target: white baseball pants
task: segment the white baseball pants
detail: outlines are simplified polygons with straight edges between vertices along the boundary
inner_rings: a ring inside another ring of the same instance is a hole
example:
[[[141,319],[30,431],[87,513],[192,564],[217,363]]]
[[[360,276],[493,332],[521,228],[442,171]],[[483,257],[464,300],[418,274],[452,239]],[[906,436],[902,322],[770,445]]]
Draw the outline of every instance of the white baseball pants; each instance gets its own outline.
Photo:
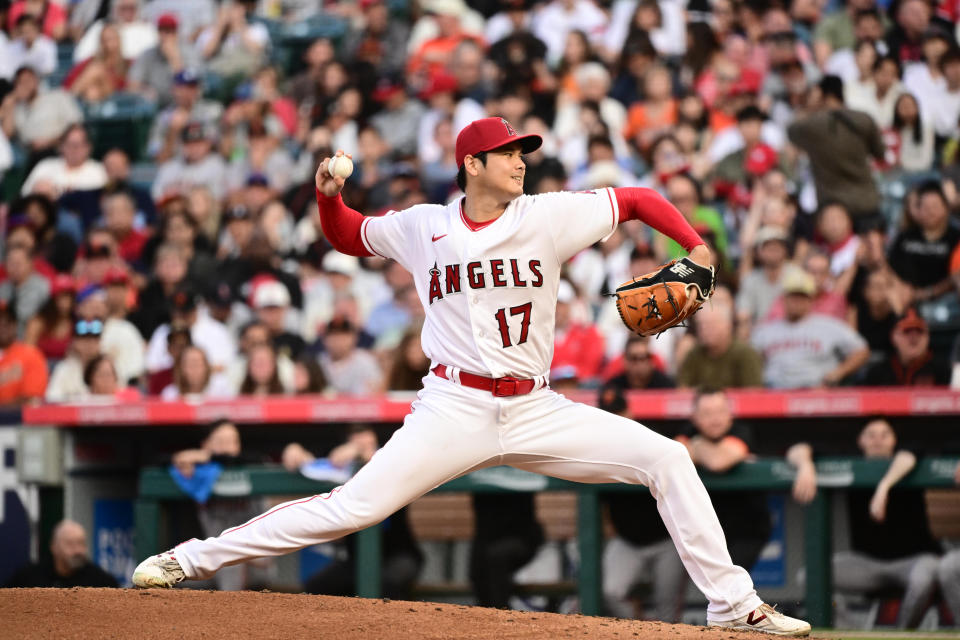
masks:
[[[176,547],[176,555],[188,578],[205,579],[221,568],[259,557],[280,555],[341,537],[377,523],[430,490],[454,478],[484,467],[506,465],[567,480],[591,483],[621,482],[648,486],[689,575],[709,601],[708,620],[721,621],[742,617],[761,604],[747,571],[731,562],[723,533],[707,493],[684,446],[633,421],[567,399],[545,387],[526,395],[501,398],[429,374],[403,425],[352,479],[328,493],[284,503],[217,537],[186,542]]]

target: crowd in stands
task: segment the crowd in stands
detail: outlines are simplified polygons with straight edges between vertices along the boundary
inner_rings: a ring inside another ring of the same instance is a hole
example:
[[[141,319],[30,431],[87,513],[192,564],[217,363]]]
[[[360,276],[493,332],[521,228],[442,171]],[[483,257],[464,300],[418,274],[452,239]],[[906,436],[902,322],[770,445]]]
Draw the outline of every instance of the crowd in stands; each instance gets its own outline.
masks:
[[[313,175],[320,161],[340,148],[352,153],[357,167],[343,191],[346,203],[368,215],[457,198],[454,140],[465,123],[488,114],[504,116],[522,132],[541,134],[546,144],[527,158],[526,192],[641,185],[664,193],[715,250],[720,284],[711,304],[688,326],[651,341],[630,340],[606,294],[624,281],[684,252],[675,242],[642,225],[623,225],[607,241],[582,251],[567,264],[559,296],[552,382],[558,387],[694,387],[706,381],[731,387],[812,388],[839,385],[948,385],[960,313],[960,127],[960,60],[954,4],[924,0],[780,1],[772,0],[502,0],[366,0],[325,3],[314,0],[18,0],[0,2],[0,173],[4,198],[0,298],[17,331],[2,331],[4,383],[0,400],[11,404],[41,397],[52,402],[156,396],[166,399],[330,392],[361,394],[415,388],[429,367],[416,335],[424,314],[411,276],[399,264],[338,254],[325,240],[317,222]]]

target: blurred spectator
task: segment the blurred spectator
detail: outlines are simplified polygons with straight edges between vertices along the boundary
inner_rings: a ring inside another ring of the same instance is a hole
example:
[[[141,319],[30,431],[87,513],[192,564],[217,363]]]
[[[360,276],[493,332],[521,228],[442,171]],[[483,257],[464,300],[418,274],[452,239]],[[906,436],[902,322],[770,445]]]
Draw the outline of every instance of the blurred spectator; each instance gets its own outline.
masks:
[[[861,280],[860,290],[854,290],[855,302],[851,310],[850,324],[867,342],[871,352],[870,359],[871,365],[886,359],[894,351],[890,337],[898,317],[899,300],[893,287],[890,275],[887,270],[876,268],[867,272]]]
[[[322,369],[316,359],[308,354],[303,354],[294,364],[294,379],[293,392],[298,395],[303,394],[318,394],[323,392],[328,385]]]
[[[379,73],[387,74],[401,72],[406,64],[406,48],[411,27],[407,23],[391,18],[389,4],[382,0],[364,0],[359,3],[362,14],[361,27],[350,31],[344,41],[342,51],[346,58],[373,65]]]
[[[713,304],[701,309],[694,317],[696,344],[688,351],[679,368],[677,376],[677,385],[686,388],[696,388],[708,385],[723,388],[763,387],[763,361],[761,355],[750,345],[735,338],[733,312],[730,306]]]
[[[83,373],[83,380],[88,390],[91,398],[120,402],[126,402],[137,401],[141,399],[140,391],[136,388],[127,386],[120,381],[115,367],[109,356],[101,354],[93,358],[86,366]]]
[[[608,19],[604,12],[589,0],[553,0],[533,13],[531,28],[532,33],[547,45],[547,62],[553,66],[557,64],[561,58],[568,35],[573,30],[581,30],[587,35],[592,44],[599,46],[603,44],[603,37],[606,31]]]
[[[160,22],[164,16],[169,16],[176,22],[180,34],[185,40],[193,41],[204,28],[213,23],[217,17],[217,3],[213,0],[150,0],[143,8],[144,19]]]
[[[0,302],[0,406],[17,407],[28,402],[42,400],[46,390],[48,378],[47,365],[41,352],[34,346],[17,341],[17,314],[14,304]]]
[[[135,225],[138,229],[156,224],[156,207],[148,188],[131,180],[131,163],[129,155],[122,149],[114,147],[110,149],[104,154],[102,162],[108,178],[106,189],[122,189],[128,191],[134,199],[137,208]]]
[[[824,202],[815,215],[815,224],[816,238],[820,247],[829,257],[829,271],[837,280],[837,292],[847,294],[855,273],[860,246],[866,240],[855,234],[854,221],[850,213],[843,204],[836,202]]]
[[[4,262],[6,277],[0,284],[0,300],[8,304],[15,300],[18,317],[18,334],[23,335],[28,321],[36,315],[50,296],[50,281],[38,273],[34,269],[33,257],[28,249],[20,246],[11,246],[7,248]]]
[[[373,94],[373,98],[384,106],[370,120],[388,146],[393,157],[416,156],[416,138],[419,122],[425,111],[422,104],[408,97],[406,88],[400,80],[386,79],[379,84]]]
[[[126,88],[126,80],[131,61],[124,53],[121,48],[120,32],[115,25],[109,24],[103,27],[99,36],[99,48],[88,57],[83,59],[72,68],[63,82],[63,86],[68,89],[81,100],[89,104],[102,101]]]
[[[842,321],[847,321],[847,300],[845,295],[837,290],[836,280],[831,276],[829,259],[826,255],[818,251],[811,251],[804,260],[803,269],[813,277],[815,288],[813,296],[811,312],[819,314],[829,316]],[[783,319],[785,315],[785,296],[780,296],[774,302],[763,322]]]
[[[953,291],[949,268],[950,255],[960,242],[960,228],[950,220],[948,201],[937,181],[930,181],[922,184],[918,189],[919,207],[916,218],[908,221],[907,227],[894,238],[889,251],[889,265],[895,275],[897,286],[904,304],[919,303],[934,299]]]
[[[239,0],[233,4],[221,5],[214,22],[208,26],[197,36],[196,43],[209,69],[226,78],[251,75],[263,64],[266,47],[271,43],[269,33],[263,24],[251,21],[257,0]]]
[[[388,370],[387,381],[387,391],[418,391],[422,386],[422,378],[428,374],[430,362],[425,355],[422,350],[419,326],[413,326],[404,333],[398,345],[394,348]]]
[[[892,127],[897,134],[898,150],[898,166],[906,172],[924,172],[933,168],[934,156],[934,132],[927,115],[922,113],[916,98],[911,93],[901,93],[894,106],[894,113]]]
[[[158,246],[153,262],[153,276],[141,291],[138,300],[137,308],[129,314],[129,319],[137,328],[145,339],[149,339],[157,328],[170,320],[167,305],[177,288],[186,279],[188,264],[185,252],[177,245],[167,243]]]
[[[553,355],[550,369],[558,369],[564,367],[572,367],[579,383],[593,382],[599,377],[604,353],[604,337],[594,325],[584,322],[582,318],[582,304],[573,286],[568,280],[560,279],[555,316],[555,329]]]
[[[960,49],[954,46],[944,53],[940,60],[940,69],[943,75],[943,82],[938,84],[936,92],[932,93],[930,111],[935,132],[939,137],[950,137],[955,136],[957,132],[958,118],[960,118]]]
[[[257,285],[253,294],[253,307],[256,311],[258,319],[269,331],[272,345],[278,354],[284,355],[293,360],[298,358],[306,346],[302,337],[287,330],[287,317],[290,307],[290,297],[286,287],[278,281],[264,281]]]
[[[652,352],[649,338],[631,334],[627,340],[623,354],[624,372],[610,379],[604,384],[604,388],[611,387],[624,391],[648,389],[666,389],[674,387],[674,381],[658,369]]]
[[[947,359],[934,354],[930,349],[930,334],[926,322],[912,306],[895,324],[890,334],[890,339],[895,351],[887,360],[874,364],[866,373],[865,384],[872,386],[944,386],[950,384],[951,368]]]
[[[870,170],[869,158],[883,159],[885,149],[877,125],[869,115],[846,107],[844,103],[842,81],[835,76],[824,76],[819,85],[813,112],[794,121],[788,128],[789,140],[808,155],[819,202],[837,201],[844,204],[854,217],[858,232],[877,227],[880,201],[879,195]],[[907,0],[916,3],[924,0]]]
[[[189,122],[181,132],[182,148],[180,154],[160,165],[152,190],[153,199],[159,200],[172,195],[186,195],[194,186],[206,186],[217,200],[224,197],[227,187],[228,173],[227,166],[222,157],[213,150],[213,133],[208,126],[201,122]]]
[[[769,313],[770,309],[782,290],[782,282],[796,267],[788,262],[789,256],[789,237],[783,229],[767,225],[758,230],[753,242],[753,250],[756,256],[757,268],[753,268],[753,255],[748,247],[744,247],[745,252],[740,261],[740,287],[736,297],[737,320],[739,325],[738,335],[743,339],[749,336],[752,329]]]
[[[296,391],[296,369],[292,358],[286,353],[277,349],[276,345],[272,343],[270,329],[261,321],[253,321],[244,326],[239,336],[239,353],[228,366],[227,375],[234,389],[240,389],[244,382],[251,367],[250,359],[254,349],[263,346],[272,347],[278,381],[281,385],[281,392],[290,393]]]
[[[35,243],[34,247],[37,258],[42,258],[58,272],[68,272],[72,270],[77,251],[77,243],[82,240],[83,232],[80,220],[75,216],[61,209],[46,195],[34,194],[11,203],[11,216],[8,222],[10,233],[20,215],[24,216],[26,224],[33,232]]]
[[[176,15],[165,12],[156,19],[158,39],[158,43],[142,52],[135,60],[129,71],[128,80],[130,90],[155,103],[166,106],[173,98],[173,88],[176,74],[199,67],[200,59],[191,44],[190,38],[182,38],[179,34],[179,21]],[[162,3],[154,0],[149,6],[156,6]]]
[[[207,369],[213,374],[214,390],[218,392],[230,387],[223,373],[236,356],[236,345],[234,339],[225,326],[198,310],[198,294],[192,285],[186,284],[179,287],[174,293],[170,301],[170,323],[161,325],[155,330],[148,343],[146,359],[146,368],[148,372],[155,372],[168,368],[172,361],[168,350],[167,337],[173,327],[189,327],[193,344],[202,355]],[[196,374],[198,369],[194,358],[190,358],[190,374]],[[198,377],[190,378],[192,393],[198,392],[195,388]]]
[[[213,398],[229,398],[235,395],[233,390],[229,388],[223,377],[213,375],[213,370],[203,349],[197,346],[187,346],[182,351],[173,366],[173,382],[161,391],[160,398],[166,401],[182,400],[195,401]]]
[[[90,320],[98,318],[104,319],[103,331],[100,342],[100,352],[108,356],[116,371],[120,387],[139,381],[145,370],[145,357],[146,345],[143,338],[134,325],[125,318],[128,277],[124,271],[117,269],[110,269],[103,279],[103,287],[85,293],[83,301],[78,304],[77,312],[79,317]]]
[[[65,357],[72,339],[75,307],[76,284],[70,276],[65,274],[58,274],[50,286],[50,296],[36,314],[31,317],[26,325],[23,342],[37,347],[48,361],[57,361]]]
[[[892,126],[895,112],[895,105],[900,95],[906,91],[900,80],[901,72],[900,63],[897,58],[889,56],[881,56],[874,62],[870,81],[861,84],[855,83],[848,85],[845,89],[844,102],[849,109],[863,112],[869,115],[877,126],[882,130],[888,129]]]
[[[406,508],[402,508],[383,522],[382,558],[381,562],[383,595],[389,598],[410,599],[412,586],[421,569],[424,559],[411,531]],[[299,472],[308,477],[313,477],[313,469],[319,462],[352,475],[366,464],[379,448],[376,432],[367,425],[354,425],[350,430],[346,441],[330,451],[326,459],[319,460],[298,443],[287,444],[282,454],[282,463],[288,471]],[[356,536],[351,535],[335,543],[340,551],[332,562],[305,581],[304,590],[308,593],[344,596],[356,595]]]
[[[606,543],[603,554],[603,584],[604,602],[609,614],[619,617],[679,622],[684,607],[687,576],[669,534],[657,510],[656,501],[651,495],[632,492],[608,492],[601,498],[606,505],[615,536]],[[608,387],[601,391],[597,405],[600,409],[626,417],[630,417],[622,390]],[[637,584],[648,581],[651,585],[651,607],[638,612],[636,608],[636,598],[631,597]]]
[[[916,466],[916,457],[911,452],[897,449],[897,437],[887,420],[880,418],[869,421],[860,433],[857,443],[865,458],[890,460],[890,465],[875,489],[849,490],[847,501],[850,525],[851,549],[834,553],[833,559],[834,589],[845,592],[870,593],[889,587],[904,591],[897,617],[898,628],[917,628],[936,591],[939,546],[930,533],[922,489],[890,491]]]
[[[712,473],[725,473],[751,457],[752,433],[747,426],[735,423],[729,398],[723,391],[707,387],[699,389],[694,398],[690,428],[675,438],[686,446],[694,463]],[[708,491],[726,538],[729,551],[734,563],[750,571],[770,537],[772,524],[766,496],[760,492],[736,492]]]
[[[270,344],[261,344],[252,347],[248,355],[246,374],[238,390],[238,396],[264,396],[281,395],[286,391],[281,383],[278,372],[277,353]]]
[[[319,38],[310,44],[303,53],[303,58],[306,68],[298,73],[288,80],[287,85],[289,95],[296,104],[311,103],[311,109],[313,103],[322,98],[319,94],[322,90],[322,79],[325,66],[335,58],[335,50],[333,42],[328,38]],[[361,30],[352,30],[348,38],[356,36]],[[384,26],[387,24],[385,19]]]
[[[64,90],[41,88],[37,72],[29,67],[19,67],[14,76],[13,87],[0,104],[0,119],[6,137],[28,149],[33,163],[47,155],[51,155],[70,125],[82,122],[83,114],[74,98]]]
[[[189,329],[173,327],[167,337],[167,352],[170,357],[171,366],[148,373],[147,378],[147,393],[151,396],[159,396],[165,388],[173,383],[174,377],[174,364],[178,361],[183,351],[192,344],[192,340]]]
[[[783,284],[785,319],[760,325],[753,332],[751,342],[765,357],[764,378],[767,386],[781,389],[819,387],[836,385],[857,371],[869,359],[869,350],[864,339],[843,322],[811,311],[816,287],[813,277],[802,271],[787,274]]]
[[[105,228],[113,235],[117,245],[119,257],[128,264],[139,267],[144,246],[149,238],[148,233],[135,228],[136,205],[132,194],[122,189],[105,192],[101,200]]]
[[[831,55],[841,50],[853,48],[858,37],[864,37],[858,32],[857,25],[862,15],[866,12],[876,11],[875,6],[875,0],[850,0],[841,7],[835,7],[820,18],[816,25],[813,35],[814,52],[817,63],[822,66],[826,64]],[[877,22],[881,22],[878,15]],[[881,30],[883,25],[878,25]]]
[[[469,8],[463,0],[427,0],[424,4],[424,9],[431,15],[436,26],[436,34],[420,43],[412,42],[406,66],[407,75],[429,78],[442,71],[446,65],[452,53],[461,42],[471,40],[479,44],[483,42],[480,37],[465,30],[461,19]]]
[[[888,31],[886,37],[887,47],[891,55],[903,62],[918,61],[922,60],[922,38],[931,23],[932,7],[926,0],[903,0],[891,7],[896,13],[892,16],[896,22]]]
[[[87,191],[103,188],[107,181],[107,176],[103,166],[100,162],[90,157],[92,149],[87,131],[82,124],[73,124],[68,127],[62,136],[60,144],[60,156],[50,157],[40,161],[29,174],[21,190],[22,195],[27,195],[33,192],[34,187],[38,182],[43,181],[53,184],[58,195],[67,192],[76,190]]]
[[[159,37],[157,27],[140,16],[141,0],[116,0],[110,3],[110,15],[96,20],[87,27],[74,50],[74,62],[80,62],[94,55],[97,49],[97,43],[101,41],[101,33],[110,24],[118,31],[123,59],[133,60],[149,49],[157,45]]]
[[[210,130],[218,124],[223,111],[222,104],[202,98],[200,77],[193,71],[187,68],[178,71],[173,75],[172,103],[159,112],[154,119],[147,146],[147,154],[155,159],[156,163],[164,163],[181,153],[183,132],[187,125],[193,123],[201,123],[205,130]]]
[[[656,137],[668,132],[678,121],[678,101],[674,98],[671,75],[668,69],[662,66],[653,66],[647,69],[643,77],[643,101],[634,103],[630,108],[624,133],[624,137],[634,142],[640,150],[645,150]]]
[[[50,74],[56,69],[57,61],[57,54],[56,45],[53,40],[42,33],[40,21],[33,15],[25,12],[16,19],[16,27],[12,32],[13,36],[6,48],[6,55],[10,58],[9,63],[10,67],[16,69],[24,67],[30,67],[42,77]]]
[[[903,82],[908,91],[914,96],[919,103],[921,112],[928,118],[931,125],[936,121],[936,99],[941,92],[946,81],[940,66],[941,60],[944,54],[957,44],[954,37],[943,28],[933,27],[925,32],[922,45],[923,59],[921,63],[908,64],[904,66]]]
[[[371,394],[381,391],[383,384],[383,377],[375,358],[367,351],[357,347],[358,328],[350,321],[341,317],[335,317],[327,325],[323,338],[324,352],[319,358],[324,374],[332,389],[339,393],[352,394]]]
[[[116,579],[101,568],[90,561],[88,554],[88,546],[85,529],[80,524],[71,520],[62,520],[52,529],[50,545],[51,561],[38,564],[31,563],[17,571],[4,586],[8,588],[65,588],[88,587],[118,587]]]
[[[714,246],[721,256],[725,256],[728,246],[726,231],[722,218],[716,210],[703,204],[701,186],[693,177],[685,173],[679,173],[666,180],[666,198],[678,208],[693,228],[705,228],[712,232],[715,241]],[[658,232],[654,235],[659,254],[670,260],[684,256],[686,252],[673,240]]]
[[[22,16],[29,15],[35,18],[40,26],[44,35],[55,41],[63,39],[66,34],[68,11],[59,3],[54,0],[16,0],[10,4],[10,9],[7,15],[7,28],[12,32]]]
[[[211,242],[200,230],[196,221],[186,208],[187,200],[178,196],[162,214],[159,229],[144,243],[141,253],[141,260],[144,265],[154,262],[154,254],[162,244],[172,245],[180,250],[188,265],[188,280],[199,281],[217,267],[213,253],[213,247]]]
[[[74,324],[73,336],[67,357],[59,362],[53,369],[46,391],[46,401],[54,403],[79,401],[89,394],[89,390],[84,380],[84,371],[87,366],[100,352],[103,329],[103,319],[80,319]]]

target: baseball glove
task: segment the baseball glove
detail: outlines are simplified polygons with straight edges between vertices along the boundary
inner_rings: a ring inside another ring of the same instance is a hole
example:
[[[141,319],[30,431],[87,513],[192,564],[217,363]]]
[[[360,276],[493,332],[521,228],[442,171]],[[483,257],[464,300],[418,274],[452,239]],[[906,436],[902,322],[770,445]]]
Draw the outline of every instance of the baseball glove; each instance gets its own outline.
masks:
[[[703,267],[686,257],[663,265],[655,271],[635,278],[617,288],[614,294],[618,311],[624,323],[631,331],[644,336],[655,335],[681,323],[698,310],[713,292],[715,277],[714,267]]]

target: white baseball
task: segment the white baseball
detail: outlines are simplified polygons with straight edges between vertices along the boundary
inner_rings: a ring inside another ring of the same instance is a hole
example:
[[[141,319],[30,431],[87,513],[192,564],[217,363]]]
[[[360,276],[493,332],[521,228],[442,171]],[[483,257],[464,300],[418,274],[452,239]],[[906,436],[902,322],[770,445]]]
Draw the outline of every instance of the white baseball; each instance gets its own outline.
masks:
[[[332,157],[328,165],[328,170],[331,176],[347,178],[353,173],[353,161],[348,157],[344,155],[342,156],[336,156]]]

